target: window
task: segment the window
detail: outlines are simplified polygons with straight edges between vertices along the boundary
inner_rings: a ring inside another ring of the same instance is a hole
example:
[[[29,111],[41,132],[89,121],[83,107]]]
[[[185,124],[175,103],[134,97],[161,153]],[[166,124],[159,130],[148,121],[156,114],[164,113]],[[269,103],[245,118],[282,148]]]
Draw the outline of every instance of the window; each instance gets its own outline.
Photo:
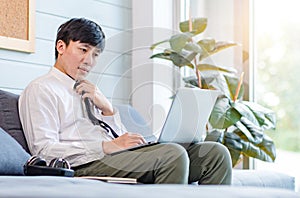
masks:
[[[300,174],[297,167],[300,163],[300,120],[300,94],[299,90],[300,80],[299,76],[300,72],[299,64],[300,60],[299,52],[300,48],[299,44],[300,40],[300,23],[299,19],[300,15],[299,9],[300,1],[296,0],[254,0],[253,15],[254,19],[254,23],[255,68],[256,72],[255,83],[255,97],[257,102],[276,111],[277,117],[277,129],[274,131],[269,131],[268,135],[274,139],[277,150],[277,157],[274,164],[266,163],[260,161],[256,161],[256,169],[273,169],[277,171],[284,172],[293,175],[297,174],[296,177],[300,178]]]

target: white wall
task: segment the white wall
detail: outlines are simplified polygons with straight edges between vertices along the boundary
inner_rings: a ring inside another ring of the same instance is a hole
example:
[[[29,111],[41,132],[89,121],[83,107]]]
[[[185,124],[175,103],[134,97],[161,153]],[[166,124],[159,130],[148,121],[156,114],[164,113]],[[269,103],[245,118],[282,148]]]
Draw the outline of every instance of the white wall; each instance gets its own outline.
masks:
[[[85,17],[93,20],[99,23],[102,27],[106,35],[107,41],[107,47],[101,56],[98,64],[89,77],[93,81],[97,84],[107,97],[114,98],[113,102],[124,103],[128,103],[130,99],[131,85],[131,76],[130,72],[131,62],[131,54],[126,52],[126,49],[131,49],[131,36],[123,32],[132,28],[131,16],[132,12],[131,0],[53,0],[49,1],[41,0],[36,0],[36,34],[35,38],[36,51],[32,54],[0,49],[0,89],[7,90],[16,93],[20,93],[29,82],[37,77],[46,73],[54,63],[54,46],[56,31],[60,24],[73,17]],[[111,43],[115,43],[112,47]]]
[[[143,116],[148,122],[154,133],[154,134],[158,135],[163,124],[171,103],[170,97],[174,94],[174,89],[176,85],[174,81],[174,68],[169,61],[163,61],[156,59],[153,60],[149,57],[154,53],[150,50],[150,46],[155,43],[166,39],[175,34],[178,23],[176,13],[176,7],[179,1],[175,0],[132,0],[133,22],[133,40],[132,63],[132,104]]]

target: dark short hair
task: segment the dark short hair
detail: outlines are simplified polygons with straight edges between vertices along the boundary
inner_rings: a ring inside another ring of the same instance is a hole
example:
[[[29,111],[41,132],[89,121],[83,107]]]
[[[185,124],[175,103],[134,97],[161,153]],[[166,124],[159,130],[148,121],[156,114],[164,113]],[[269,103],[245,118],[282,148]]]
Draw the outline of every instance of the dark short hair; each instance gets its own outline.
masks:
[[[71,19],[60,26],[57,31],[57,35],[55,45],[55,59],[57,59],[58,55],[58,50],[57,52],[56,45],[59,40],[60,40],[64,41],[68,47],[70,41],[75,41],[73,42],[79,41],[82,43],[87,43],[98,48],[102,51],[104,50],[105,44],[105,36],[103,32],[101,27],[96,23],[90,20],[83,18],[73,18]]]

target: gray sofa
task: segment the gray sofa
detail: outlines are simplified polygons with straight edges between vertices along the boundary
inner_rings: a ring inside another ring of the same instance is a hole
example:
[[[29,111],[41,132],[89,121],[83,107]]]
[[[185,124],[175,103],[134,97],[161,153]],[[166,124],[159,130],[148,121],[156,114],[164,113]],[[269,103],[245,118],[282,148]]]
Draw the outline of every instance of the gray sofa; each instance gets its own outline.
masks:
[[[30,156],[21,125],[19,120],[17,104],[19,96],[2,90],[0,90],[0,189],[0,197],[141,197],[181,197],[185,196],[194,197],[262,197],[300,197],[299,193],[294,192],[295,186],[295,178],[287,175],[278,173],[253,170],[233,170],[233,181],[231,186],[217,186],[213,185],[209,186],[187,185],[137,185],[115,184],[92,180],[75,178],[48,176],[23,176],[23,165]],[[129,131],[139,131],[145,136],[150,136],[151,132],[147,126],[144,120],[136,110],[129,105],[115,105],[119,110],[121,114],[121,119]]]

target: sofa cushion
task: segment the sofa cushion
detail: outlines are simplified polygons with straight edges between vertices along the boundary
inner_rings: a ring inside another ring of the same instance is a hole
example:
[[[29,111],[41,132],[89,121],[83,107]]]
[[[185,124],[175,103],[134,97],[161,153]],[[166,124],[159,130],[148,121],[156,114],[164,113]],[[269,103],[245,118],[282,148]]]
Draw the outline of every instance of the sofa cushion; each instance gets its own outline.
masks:
[[[0,175],[24,175],[23,170],[23,166],[30,157],[30,155],[22,148],[20,144],[16,143],[18,142],[8,134],[1,128],[0,129]]]
[[[128,131],[133,132],[139,133],[145,137],[153,136],[152,135],[152,131],[151,131],[149,126],[144,119],[139,113],[139,112],[135,110],[132,106],[125,104],[114,104],[114,108],[115,106],[119,111],[122,122]]]
[[[19,117],[18,108],[18,100],[19,96],[15,94],[1,90],[0,91],[0,127],[2,128],[9,134],[29,153],[29,150],[27,144],[20,121]]]

